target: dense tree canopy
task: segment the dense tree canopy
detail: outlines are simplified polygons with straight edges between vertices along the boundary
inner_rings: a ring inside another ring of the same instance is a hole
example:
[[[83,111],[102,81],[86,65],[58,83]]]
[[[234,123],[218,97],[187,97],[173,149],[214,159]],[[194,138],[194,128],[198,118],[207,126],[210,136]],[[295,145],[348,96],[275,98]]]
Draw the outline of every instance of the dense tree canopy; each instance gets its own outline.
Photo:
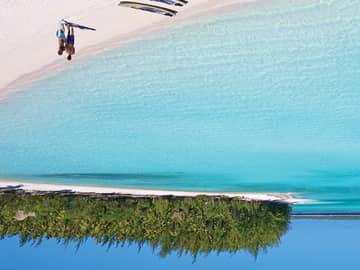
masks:
[[[287,231],[291,209],[286,204],[254,201],[250,202],[234,198],[201,196],[192,198],[162,197],[141,198],[107,195],[97,195],[93,194],[83,195],[60,193],[32,194],[18,191],[0,193],[0,237],[19,235],[22,244],[29,241],[40,242],[45,238],[55,238],[64,243],[74,241],[80,244],[90,237],[95,239],[98,243],[110,246],[128,243],[135,243],[141,246],[146,243],[152,246],[162,257],[174,251],[179,254],[190,253],[195,257],[199,254],[207,254],[212,251],[216,252],[246,250],[255,255],[260,251],[278,243],[281,236]]]

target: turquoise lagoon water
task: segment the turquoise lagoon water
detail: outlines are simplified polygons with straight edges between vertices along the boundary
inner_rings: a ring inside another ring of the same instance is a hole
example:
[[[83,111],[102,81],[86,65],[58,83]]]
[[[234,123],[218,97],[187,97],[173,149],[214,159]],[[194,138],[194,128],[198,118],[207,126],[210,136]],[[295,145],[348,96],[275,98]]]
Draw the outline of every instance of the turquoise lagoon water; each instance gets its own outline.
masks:
[[[299,196],[319,200],[318,204],[294,207],[300,211],[321,211],[360,212],[360,3],[356,0],[337,0],[327,1],[300,0],[296,1],[265,1],[238,8],[230,13],[197,20],[105,53],[77,64],[69,65],[67,69],[0,103],[0,175],[34,181],[169,189],[227,191],[296,192]]]

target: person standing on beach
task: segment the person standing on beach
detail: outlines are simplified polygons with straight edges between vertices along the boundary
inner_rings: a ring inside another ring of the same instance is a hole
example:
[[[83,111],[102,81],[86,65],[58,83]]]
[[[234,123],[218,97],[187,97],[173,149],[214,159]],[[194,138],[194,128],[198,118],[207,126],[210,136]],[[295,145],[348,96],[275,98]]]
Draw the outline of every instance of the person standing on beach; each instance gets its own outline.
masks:
[[[58,28],[56,32],[56,36],[58,39],[58,55],[62,55],[64,50],[65,50],[65,22],[62,20],[60,20],[58,26]]]
[[[74,30],[72,25],[66,24],[68,31],[66,40],[66,44],[65,49],[68,55],[66,59],[70,61],[72,59],[71,55],[75,54],[75,50],[74,43],[75,43]]]

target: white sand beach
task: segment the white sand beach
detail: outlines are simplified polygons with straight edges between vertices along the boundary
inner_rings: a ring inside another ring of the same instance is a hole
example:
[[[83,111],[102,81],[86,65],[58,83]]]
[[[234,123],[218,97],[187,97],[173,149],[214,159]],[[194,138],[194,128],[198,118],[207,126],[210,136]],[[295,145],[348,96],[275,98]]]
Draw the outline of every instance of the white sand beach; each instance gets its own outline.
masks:
[[[0,87],[0,100],[32,82],[45,77],[52,72],[71,65],[85,57],[119,46],[131,40],[143,38],[146,34],[184,22],[208,13],[218,13],[221,9],[235,5],[245,4],[254,1],[248,0],[190,0],[185,7],[175,7],[146,0],[140,2],[157,5],[177,10],[179,14],[170,18],[165,16],[118,6],[119,1],[111,0],[79,0],[75,1],[65,0],[58,2],[47,0],[14,0],[0,2],[0,39],[1,45],[0,58],[2,62],[1,66]],[[60,57],[57,54],[57,41],[55,34],[58,22],[62,18],[74,22],[96,28],[97,32],[81,30],[76,30],[75,37],[76,57],[69,63],[64,56]]]
[[[294,194],[288,193],[248,193],[226,192],[197,192],[185,191],[163,190],[138,189],[128,188],[105,187],[72,185],[36,183],[17,181],[12,180],[0,179],[0,188],[11,188],[15,187],[28,192],[43,191],[51,191],[49,192],[63,191],[79,193],[91,193],[106,194],[113,193],[121,195],[137,196],[141,197],[162,196],[194,197],[199,195],[214,196],[237,197],[249,201],[275,201],[292,204],[304,204],[312,202],[311,200],[296,197]]]

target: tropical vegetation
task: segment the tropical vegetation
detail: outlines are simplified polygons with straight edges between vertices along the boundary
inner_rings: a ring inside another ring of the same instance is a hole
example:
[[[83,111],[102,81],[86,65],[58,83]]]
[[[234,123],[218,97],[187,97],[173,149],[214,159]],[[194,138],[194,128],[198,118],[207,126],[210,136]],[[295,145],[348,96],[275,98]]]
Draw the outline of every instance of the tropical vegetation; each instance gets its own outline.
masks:
[[[21,191],[0,193],[0,238],[11,236],[19,236],[21,245],[28,242],[39,243],[44,239],[55,238],[63,243],[76,242],[79,246],[88,238],[94,238],[96,242],[110,247],[129,243],[141,246],[148,244],[162,256],[175,252],[180,255],[189,252],[194,258],[199,254],[207,254],[213,251],[218,252],[226,251],[233,253],[243,249],[257,256],[258,252],[279,243],[280,237],[287,231],[290,214],[290,209],[288,204],[253,201],[246,201],[236,198],[199,196],[191,198],[167,197],[153,197],[141,198],[110,195],[56,193],[32,194]],[[19,213],[23,214],[22,218],[18,218]]]

